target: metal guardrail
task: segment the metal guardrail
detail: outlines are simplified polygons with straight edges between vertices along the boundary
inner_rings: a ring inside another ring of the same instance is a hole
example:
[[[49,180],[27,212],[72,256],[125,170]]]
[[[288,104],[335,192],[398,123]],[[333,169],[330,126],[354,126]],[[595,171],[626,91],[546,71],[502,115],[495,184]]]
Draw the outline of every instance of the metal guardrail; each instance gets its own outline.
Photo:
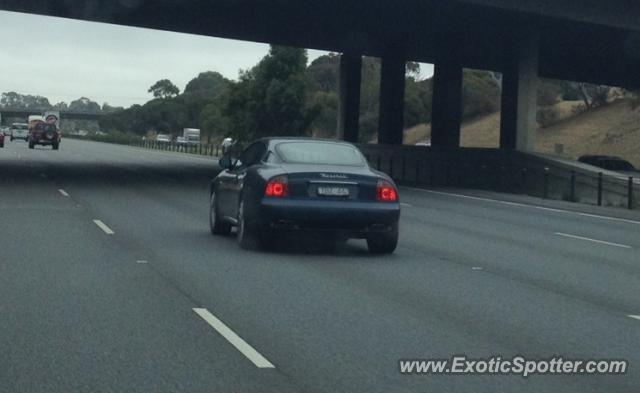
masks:
[[[208,144],[181,144],[160,142],[156,141],[145,140],[143,141],[130,141],[128,145],[137,147],[156,150],[176,152],[191,154],[210,156],[219,156],[221,152],[221,148],[220,145]]]
[[[531,195],[537,197],[598,205],[618,206],[633,209],[638,207],[637,195],[640,191],[640,184],[632,178],[623,178],[572,167],[552,160],[516,151],[506,151],[498,149],[478,149],[474,148],[444,149],[410,146],[388,146],[363,144],[359,146],[371,166],[390,175],[399,184],[421,187],[463,187]]]

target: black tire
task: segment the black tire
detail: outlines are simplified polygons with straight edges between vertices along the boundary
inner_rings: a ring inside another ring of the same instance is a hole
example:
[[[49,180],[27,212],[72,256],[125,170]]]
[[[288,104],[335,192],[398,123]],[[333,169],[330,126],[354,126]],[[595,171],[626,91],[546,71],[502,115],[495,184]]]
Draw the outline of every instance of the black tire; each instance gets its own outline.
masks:
[[[256,250],[260,248],[261,244],[259,236],[255,228],[247,219],[245,215],[244,206],[244,201],[241,201],[238,208],[238,214],[237,237],[238,243],[241,248],[247,250]]]
[[[34,149],[34,143],[30,142],[29,143],[29,147],[28,145],[29,149]]]
[[[386,232],[374,233],[369,234],[366,239],[369,251],[374,254],[390,254],[394,252],[397,246],[399,233],[398,229],[398,225],[396,222],[392,227],[390,231]]]
[[[12,135],[10,138],[10,141],[13,141],[14,139]]]
[[[2,143],[0,143],[0,148],[4,148],[4,142]]]
[[[57,150],[59,149],[59,145],[58,143],[54,143],[53,145],[52,143],[52,148],[53,150]]]
[[[210,230],[212,235],[229,235],[231,231],[231,224],[228,223],[221,220],[217,213],[217,208],[216,195],[213,191],[210,198],[209,220],[210,226]]]

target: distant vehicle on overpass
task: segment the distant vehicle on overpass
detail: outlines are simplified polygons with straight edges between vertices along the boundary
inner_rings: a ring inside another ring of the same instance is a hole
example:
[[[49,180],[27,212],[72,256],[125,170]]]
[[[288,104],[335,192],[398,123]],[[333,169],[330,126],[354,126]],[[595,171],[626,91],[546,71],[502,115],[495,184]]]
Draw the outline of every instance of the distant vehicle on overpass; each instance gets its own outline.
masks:
[[[176,139],[176,144],[181,145],[187,145],[188,143],[188,141],[186,137],[182,136],[178,136]]]
[[[251,144],[233,164],[227,155],[219,161],[223,170],[212,182],[210,193],[210,227],[213,235],[229,235],[232,226],[236,226],[238,242],[241,248],[252,248],[270,245],[275,234],[291,232],[309,232],[318,234],[324,245],[332,248],[336,241],[352,238],[365,238],[370,252],[378,254],[388,254],[395,251],[398,240],[398,223],[400,215],[400,207],[397,186],[388,175],[370,168],[362,153],[350,143],[306,138],[274,138],[260,139]]]

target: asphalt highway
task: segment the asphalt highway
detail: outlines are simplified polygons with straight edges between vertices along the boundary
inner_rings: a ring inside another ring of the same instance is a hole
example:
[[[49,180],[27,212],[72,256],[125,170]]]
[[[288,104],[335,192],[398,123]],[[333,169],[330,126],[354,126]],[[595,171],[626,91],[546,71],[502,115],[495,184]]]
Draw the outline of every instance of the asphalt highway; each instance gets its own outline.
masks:
[[[640,222],[601,217],[406,188],[399,190],[403,204],[398,251],[389,256],[369,256],[364,241],[351,241],[326,254],[305,241],[283,238],[272,252],[240,250],[234,237],[212,237],[208,227],[208,186],[218,167],[212,158],[65,139],[58,152],[41,146],[29,151],[25,142],[8,142],[0,152],[0,392],[626,392],[638,391],[640,382]],[[407,375],[399,373],[399,359],[444,359],[463,354],[471,358],[524,356],[533,360],[561,356],[567,359],[626,359],[630,365],[625,375]]]

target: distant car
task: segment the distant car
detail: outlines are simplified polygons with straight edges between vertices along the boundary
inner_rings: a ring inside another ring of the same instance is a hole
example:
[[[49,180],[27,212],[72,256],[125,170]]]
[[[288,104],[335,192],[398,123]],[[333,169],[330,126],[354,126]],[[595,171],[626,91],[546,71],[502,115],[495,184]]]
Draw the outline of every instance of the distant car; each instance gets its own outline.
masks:
[[[179,145],[184,145],[188,144],[188,142],[187,138],[182,136],[178,136],[176,139],[176,143]]]
[[[4,144],[5,138],[4,132],[0,131],[0,148],[4,148]]]
[[[322,238],[332,243],[337,240],[352,238],[365,238],[370,252],[380,254],[392,253],[397,246],[400,206],[397,186],[388,175],[370,168],[361,152],[350,143],[306,138],[279,138],[274,137],[259,140],[251,144],[233,164],[227,155],[218,162],[223,169],[212,182],[210,190],[210,228],[213,235],[229,234],[233,225],[237,227],[237,238],[241,248],[251,248],[269,245],[275,234],[290,231],[307,231],[325,234]]]
[[[578,161],[584,163],[608,170],[630,175],[632,176],[636,176],[640,173],[632,164],[625,160],[621,158],[613,156],[595,155],[584,155],[580,157],[579,156]]]
[[[12,141],[16,139],[27,141],[28,141],[28,124],[24,123],[13,123],[11,127],[11,133],[10,140]]]
[[[156,141],[159,143],[171,143],[171,138],[169,135],[163,134],[158,134],[156,138]]]
[[[52,150],[58,150],[61,140],[61,134],[55,123],[35,122],[30,125],[28,136],[29,149],[33,149],[35,145],[52,146]]]

